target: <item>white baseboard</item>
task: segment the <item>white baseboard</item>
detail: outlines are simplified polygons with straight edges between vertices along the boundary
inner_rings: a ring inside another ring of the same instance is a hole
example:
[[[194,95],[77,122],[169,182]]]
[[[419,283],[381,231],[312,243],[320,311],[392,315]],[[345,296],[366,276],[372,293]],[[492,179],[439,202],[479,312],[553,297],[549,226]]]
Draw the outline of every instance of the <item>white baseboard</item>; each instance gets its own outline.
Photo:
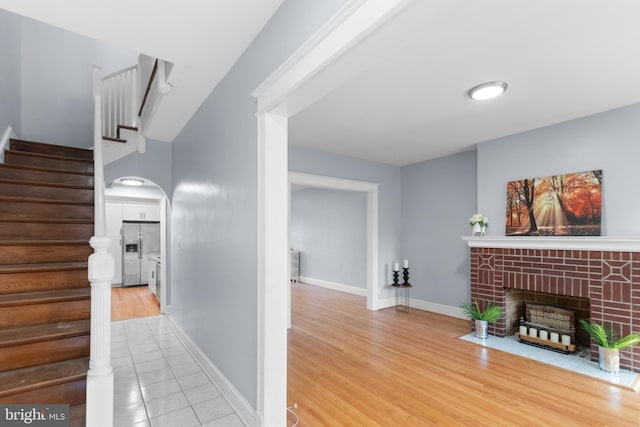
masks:
[[[418,299],[410,298],[410,307],[422,310],[444,315],[457,318],[467,319],[463,311],[459,307],[455,307]]]
[[[246,426],[253,427],[258,425],[259,415],[256,411],[233,385],[213,363],[200,349],[186,333],[176,324],[171,316],[166,316],[172,329],[188,350],[225,397]]]
[[[391,298],[378,299],[378,308],[381,309],[389,308],[395,306],[395,298],[391,297]]]
[[[418,299],[410,298],[409,302],[410,308],[412,308],[444,315],[456,318],[467,319],[463,311],[459,307],[455,307]],[[381,299],[377,302],[380,309],[394,307],[396,304],[395,298],[389,298]]]
[[[349,285],[342,284],[338,283],[304,276],[300,276],[299,281],[309,284],[334,290],[343,292],[362,296],[366,296],[367,292],[366,288],[361,288]]]

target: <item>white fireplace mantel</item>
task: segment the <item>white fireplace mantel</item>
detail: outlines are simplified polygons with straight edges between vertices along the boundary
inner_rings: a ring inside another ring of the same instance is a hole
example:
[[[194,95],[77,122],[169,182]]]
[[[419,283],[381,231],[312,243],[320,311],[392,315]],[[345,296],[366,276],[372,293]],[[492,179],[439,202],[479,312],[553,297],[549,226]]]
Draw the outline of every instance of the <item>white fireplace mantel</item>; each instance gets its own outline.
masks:
[[[501,236],[463,236],[462,239],[466,241],[469,247],[486,248],[541,249],[570,250],[607,251],[640,252],[640,237],[606,237],[602,236],[594,237],[581,237],[577,236],[573,237],[543,236],[513,236],[509,237]]]

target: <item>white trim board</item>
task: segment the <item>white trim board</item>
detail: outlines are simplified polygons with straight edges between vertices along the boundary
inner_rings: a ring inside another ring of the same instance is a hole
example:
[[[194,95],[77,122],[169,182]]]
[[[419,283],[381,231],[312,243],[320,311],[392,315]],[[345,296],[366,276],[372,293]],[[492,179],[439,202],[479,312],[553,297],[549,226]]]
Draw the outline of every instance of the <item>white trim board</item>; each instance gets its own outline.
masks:
[[[260,426],[280,426],[286,424],[287,364],[287,267],[288,263],[287,202],[287,152],[288,140],[287,119],[297,111],[325,96],[345,81],[358,75],[361,70],[345,70],[336,65],[336,60],[383,25],[392,17],[415,0],[349,0],[338,12],[253,92],[257,105],[257,242],[258,329],[257,368],[257,408]],[[368,235],[378,238],[378,213],[376,209],[372,220],[367,226]],[[368,309],[377,309],[377,290],[375,285],[367,297]],[[370,266],[378,260],[377,242],[367,254],[367,262]],[[378,193],[371,192],[367,200],[367,209],[373,211],[378,202]],[[378,271],[367,280],[378,281]]]
[[[363,288],[358,287],[325,280],[308,277],[304,276],[300,276],[299,281],[300,283],[305,284],[312,285],[329,289],[347,293],[362,296],[366,296],[367,290]]]
[[[179,340],[183,343],[185,347],[221,392],[246,426],[257,426],[258,415],[249,403],[245,400],[243,396],[191,339],[174,321],[171,316],[165,316],[169,322],[170,327],[175,333]]]

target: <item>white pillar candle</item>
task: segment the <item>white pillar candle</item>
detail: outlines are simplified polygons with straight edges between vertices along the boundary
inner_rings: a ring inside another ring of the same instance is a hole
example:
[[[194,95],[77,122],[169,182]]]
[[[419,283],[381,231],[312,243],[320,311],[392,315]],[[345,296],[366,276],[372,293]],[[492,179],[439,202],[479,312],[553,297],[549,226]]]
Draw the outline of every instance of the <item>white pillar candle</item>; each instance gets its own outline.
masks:
[[[548,331],[546,330],[541,330],[540,329],[539,334],[540,339],[547,340],[548,338]]]
[[[407,260],[406,258],[403,262],[403,268],[409,268],[408,258]]]
[[[562,344],[566,346],[570,345],[571,343],[571,339],[569,335],[562,335],[561,338]]]
[[[398,262],[394,262],[393,265],[393,271],[399,271],[399,264]]]
[[[520,326],[519,328],[519,332],[521,336],[523,335],[527,335],[527,327],[525,326]]]
[[[558,343],[559,341],[559,334],[555,332],[551,332],[550,335],[550,340],[555,343]]]
[[[532,337],[537,337],[537,329],[535,328],[529,328],[529,336]]]

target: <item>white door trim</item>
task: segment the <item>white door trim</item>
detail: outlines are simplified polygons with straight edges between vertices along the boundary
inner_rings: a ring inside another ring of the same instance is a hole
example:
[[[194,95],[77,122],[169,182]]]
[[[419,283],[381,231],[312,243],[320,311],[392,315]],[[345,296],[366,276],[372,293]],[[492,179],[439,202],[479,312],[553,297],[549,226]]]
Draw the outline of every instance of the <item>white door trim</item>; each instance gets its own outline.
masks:
[[[286,425],[287,387],[287,321],[288,249],[287,118],[321,98],[347,79],[358,75],[353,71],[348,75],[340,73],[340,79],[323,78],[314,79],[330,68],[335,61],[415,0],[350,0],[263,83],[252,94],[257,100],[258,132],[257,136],[258,224],[257,273],[258,299],[257,410],[260,425],[266,427]],[[367,233],[377,238],[378,219],[376,210],[373,220],[367,226]],[[367,209],[372,211],[378,202],[377,192],[368,193]],[[374,265],[378,258],[377,244],[367,255],[368,264]],[[372,309],[375,309],[375,295],[368,295]]]

